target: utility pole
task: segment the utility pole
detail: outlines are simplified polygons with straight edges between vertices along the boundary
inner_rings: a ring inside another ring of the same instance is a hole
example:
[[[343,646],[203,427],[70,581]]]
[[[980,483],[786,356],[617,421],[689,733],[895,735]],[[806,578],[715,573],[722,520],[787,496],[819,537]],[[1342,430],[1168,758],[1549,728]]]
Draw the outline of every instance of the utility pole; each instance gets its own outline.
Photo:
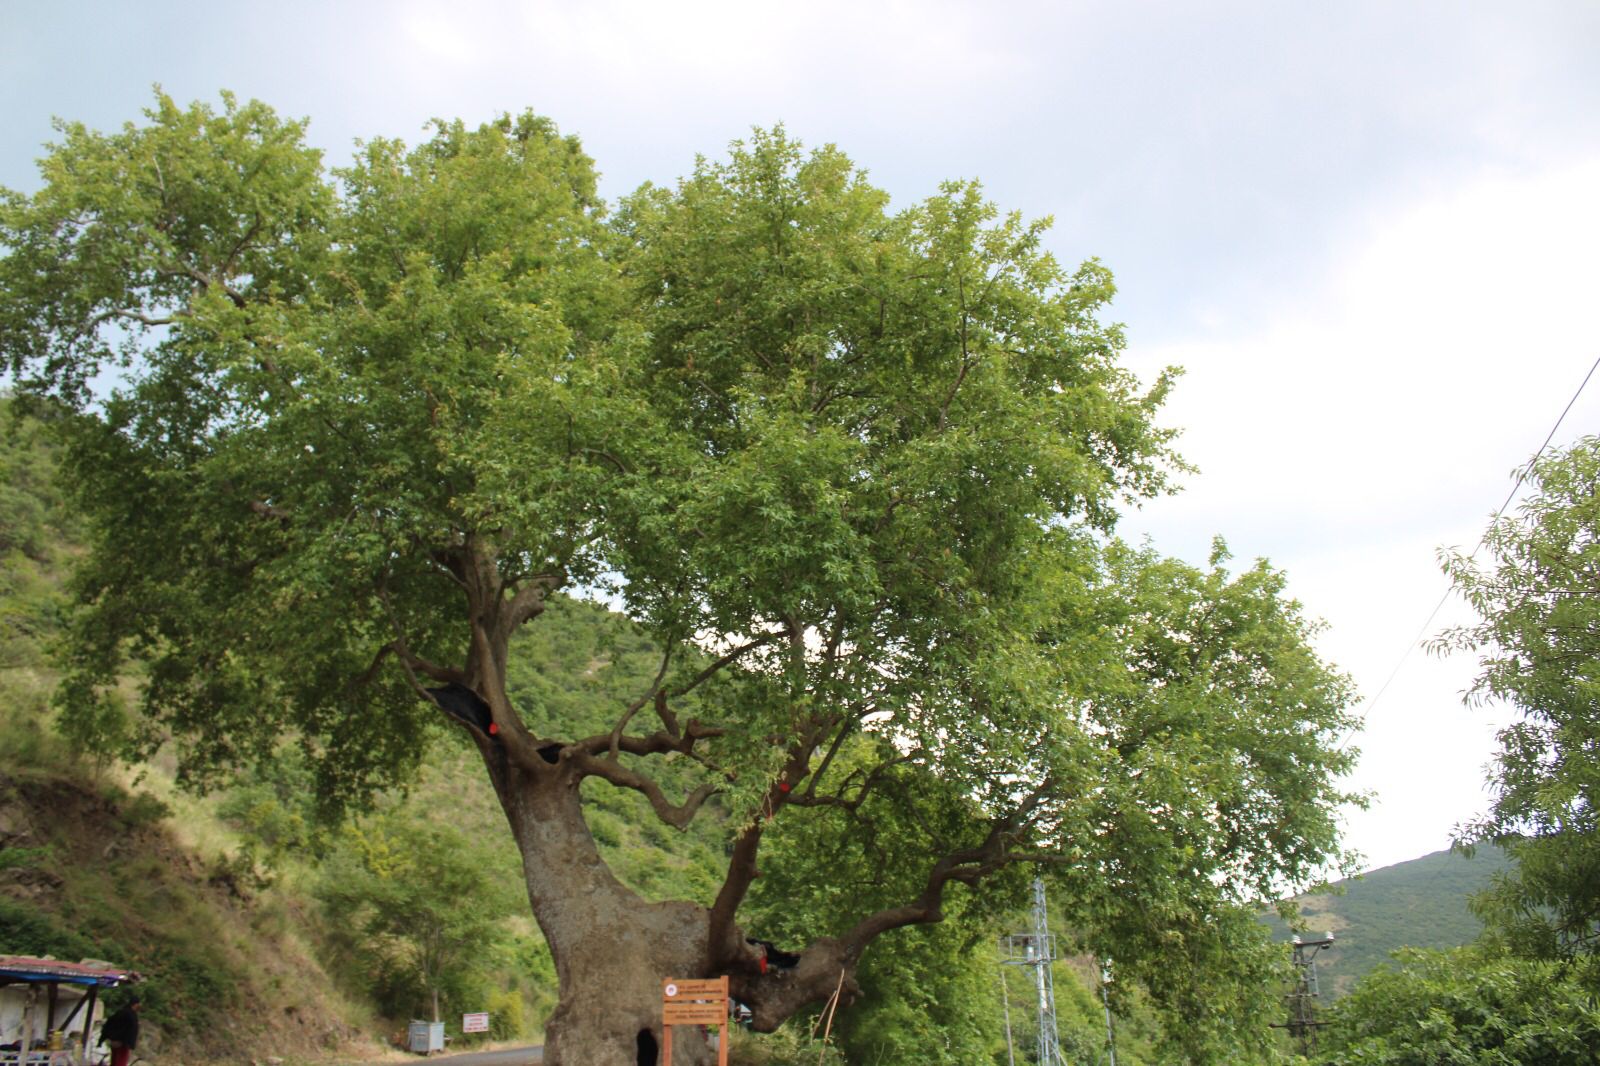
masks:
[[[1317,954],[1333,945],[1335,938],[1331,931],[1325,937],[1314,940],[1304,940],[1297,934],[1292,939],[1295,980],[1293,989],[1286,997],[1288,1008],[1288,1019],[1285,1024],[1273,1026],[1287,1029],[1291,1037],[1296,1041],[1298,1053],[1309,1058],[1316,1050],[1316,1031],[1323,1023],[1315,1018],[1316,1000],[1320,994],[1315,961]]]
[[[1036,879],[1033,886],[1034,900],[1032,929],[1028,932],[1005,937],[1003,944],[1003,963],[1033,969],[1037,1005],[1037,1066],[1066,1066],[1059,1044],[1053,985],[1052,963],[1056,957],[1052,935],[1048,930],[1045,888],[1042,879]]]
[[[1015,1059],[1011,1025],[1009,1013],[1009,990],[1006,982],[1004,966],[999,971],[1002,988],[1002,998],[1008,1058],[1008,1066],[1015,1066]]]
[[[1109,985],[1112,979],[1110,958],[1102,959],[1101,974],[1101,989],[1105,1012],[1109,1066],[1116,1066],[1116,1053],[1113,1022],[1113,1018],[1109,1002]]]

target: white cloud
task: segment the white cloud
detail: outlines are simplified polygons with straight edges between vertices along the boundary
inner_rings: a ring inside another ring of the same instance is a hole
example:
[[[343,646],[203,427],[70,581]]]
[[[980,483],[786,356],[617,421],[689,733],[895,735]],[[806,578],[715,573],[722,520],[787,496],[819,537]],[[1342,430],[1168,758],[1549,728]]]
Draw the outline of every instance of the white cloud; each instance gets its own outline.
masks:
[[[1254,328],[1222,324],[1210,336],[1138,353],[1141,367],[1178,363],[1189,368],[1168,417],[1186,429],[1182,450],[1203,468],[1184,495],[1149,506],[1124,532],[1150,533],[1159,545],[1197,558],[1212,532],[1223,532],[1240,557],[1266,555],[1290,571],[1292,591],[1331,626],[1321,644],[1328,656],[1353,673],[1366,700],[1377,694],[1447,586],[1433,559],[1438,545],[1471,546],[1512,485],[1510,472],[1536,449],[1600,351],[1600,335],[1592,321],[1593,293],[1600,290],[1600,159],[1531,177],[1489,176],[1375,219],[1349,239],[1320,285]],[[1355,742],[1366,753],[1354,783],[1377,792],[1378,810],[1352,819],[1352,842],[1377,863],[1397,861],[1445,845],[1450,828],[1485,807],[1483,782],[1494,730],[1508,712],[1468,711],[1459,704],[1474,664],[1434,661],[1414,650]],[[1600,383],[1573,409],[1556,441],[1557,446],[1600,424]],[[1430,636],[1459,609],[1452,604],[1430,628]]]
[[[477,49],[477,42],[462,22],[448,11],[428,4],[417,4],[404,9],[397,20],[406,44],[423,54],[416,59],[423,63],[435,63],[442,60],[461,68],[473,62]]]

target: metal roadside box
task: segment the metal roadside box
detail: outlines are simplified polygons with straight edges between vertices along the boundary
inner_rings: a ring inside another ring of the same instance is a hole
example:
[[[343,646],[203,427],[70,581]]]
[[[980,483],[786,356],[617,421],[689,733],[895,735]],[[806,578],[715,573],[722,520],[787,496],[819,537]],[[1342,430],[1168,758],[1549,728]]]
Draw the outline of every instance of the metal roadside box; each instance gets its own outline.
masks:
[[[413,1021],[409,1024],[408,1039],[408,1048],[412,1053],[427,1054],[443,1051],[445,1047],[444,1038],[444,1022]]]

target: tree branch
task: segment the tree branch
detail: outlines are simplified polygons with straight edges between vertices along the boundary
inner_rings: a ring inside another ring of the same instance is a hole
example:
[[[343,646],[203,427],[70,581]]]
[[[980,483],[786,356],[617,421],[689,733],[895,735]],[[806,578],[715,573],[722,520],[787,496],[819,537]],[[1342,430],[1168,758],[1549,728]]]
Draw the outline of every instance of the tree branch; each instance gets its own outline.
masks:
[[[238,257],[254,239],[261,229],[263,222],[263,218],[260,212],[256,211],[251,225],[234,246],[225,259],[222,268],[225,273],[232,271],[237,261]]]
[[[705,726],[692,718],[679,734],[660,730],[646,736],[622,735],[616,738],[614,750],[638,756],[647,756],[671,753],[691,754],[693,746],[703,740],[726,736],[726,729]],[[581,739],[565,746],[565,750],[581,755],[598,756],[613,751],[613,736],[610,732]]]
[[[545,602],[549,594],[565,584],[566,576],[563,572],[533,575],[516,591],[505,607],[505,625],[508,633],[545,610]]]
[[[630,473],[622,461],[609,452],[602,449],[587,447],[576,449],[575,454],[595,457],[611,465],[618,473],[625,474]]]
[[[952,853],[938,860],[931,869],[924,889],[915,901],[900,906],[883,909],[859,921],[842,939],[847,957],[853,961],[858,958],[871,941],[885,932],[911,924],[931,924],[942,920],[943,892],[951,879],[971,884],[1000,867],[1004,853],[999,845],[998,825],[980,847]]]
[[[788,636],[789,630],[785,628],[759,637],[726,653],[702,670],[686,683],[674,689],[670,695],[674,696],[685,695],[748,652]]]
[[[185,315],[180,313],[162,317],[151,317],[142,312],[123,309],[113,309],[93,316],[85,323],[84,332],[88,332],[113,318],[123,318],[153,327],[170,325]]]
[[[436,680],[447,682],[465,682],[467,673],[459,669],[437,665],[414,654],[409,649],[405,633],[386,590],[381,587],[375,590],[376,598],[383,604],[396,638],[379,651],[378,655],[367,673],[371,674],[387,650],[397,655],[409,674],[419,671]]]
[[[792,743],[789,752],[789,758],[779,776],[768,789],[762,804],[763,818],[759,818],[743,830],[735,843],[726,876],[710,912],[708,940],[713,956],[726,964],[735,961],[744,947],[733,934],[737,911],[758,873],[756,862],[765,820],[772,818],[791,795],[793,788],[807,773],[811,747],[810,743]]]
[[[656,695],[671,663],[672,648],[670,644],[663,654],[659,670],[646,692],[627,706],[612,731],[611,738],[610,757],[615,760],[618,753],[618,747],[623,731],[631,719],[643,705]],[[675,718],[671,725],[664,721],[669,733],[677,733]]]
[[[571,753],[571,764],[582,773],[599,777],[619,787],[628,788],[644,795],[661,821],[680,830],[685,829],[695,816],[705,800],[719,790],[718,786],[709,783],[700,785],[690,793],[682,804],[673,805],[654,780],[629,768],[610,758],[599,758],[569,746],[564,750]]]
[[[734,923],[738,908],[754,879],[758,876],[757,859],[764,823],[759,819],[746,828],[736,840],[729,859],[727,874],[709,913],[708,944],[713,958],[724,963],[736,960],[744,949]]]
[[[287,523],[291,517],[291,512],[287,510],[260,500],[250,500],[247,505],[252,512],[263,517],[274,519],[280,522]]]
[[[947,425],[948,413],[958,391],[973,364],[970,354],[968,333],[969,323],[969,311],[965,300],[964,277],[958,274],[958,290],[961,307],[960,341],[961,349],[961,365],[957,376],[941,406],[938,421],[938,431],[943,432]]]
[[[982,843],[974,847],[954,851],[937,860],[931,868],[924,888],[916,900],[900,906],[883,909],[861,920],[841,940],[848,960],[855,960],[872,940],[884,932],[910,924],[927,924],[941,921],[944,890],[951,881],[972,885],[1004,866],[1019,861],[1044,861],[1048,856],[1011,851],[1009,845],[1020,823],[1028,821],[1054,785],[1048,775],[1037,789],[1024,798],[1010,814],[994,819]]]
[[[863,778],[853,797],[846,798],[846,792],[851,781],[859,771],[854,771],[847,776],[836,793],[818,795],[815,789],[821,778],[822,767],[813,775],[806,791],[789,796],[787,802],[799,807],[815,807],[832,806],[854,811],[862,805],[876,786],[882,775],[891,768],[914,760],[915,754],[906,754],[885,761],[872,768]]]

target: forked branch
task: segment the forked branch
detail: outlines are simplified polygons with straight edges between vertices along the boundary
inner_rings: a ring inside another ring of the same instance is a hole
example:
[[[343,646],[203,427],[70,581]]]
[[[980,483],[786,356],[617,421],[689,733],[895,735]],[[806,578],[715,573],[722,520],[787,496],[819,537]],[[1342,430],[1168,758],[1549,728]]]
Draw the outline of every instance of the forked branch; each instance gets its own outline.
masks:
[[[885,932],[908,925],[934,923],[942,920],[945,888],[952,882],[974,885],[1003,867],[1022,861],[1047,862],[1055,858],[1047,853],[1015,850],[1014,846],[1021,827],[1031,823],[1044,799],[1054,788],[1052,780],[1047,777],[1036,789],[1022,798],[1012,811],[993,820],[983,841],[974,847],[955,850],[938,859],[931,868],[922,891],[915,900],[902,905],[883,909],[859,921],[841,940],[847,959],[856,960],[871,941]]]
[[[706,800],[719,789],[713,784],[703,784],[692,791],[682,804],[673,804],[654,780],[611,759],[599,757],[580,751],[571,756],[571,764],[583,773],[601,778],[617,786],[630,789],[644,795],[661,821],[680,830],[686,828]]]
[[[670,645],[663,654],[659,669],[646,692],[627,706],[612,731],[611,737],[610,758],[615,759],[618,753],[621,738],[625,729],[633,717],[642,706],[656,697],[671,663],[672,649]],[[669,733],[677,733],[676,722],[662,721]]]
[[[671,696],[683,696],[751,651],[786,637],[790,634],[790,629],[785,627],[754,639],[729,651],[715,660],[683,684],[672,691]]]
[[[613,740],[613,733],[598,734],[576,741],[565,747],[576,755],[598,756],[616,751],[639,756],[661,755],[675,752],[686,755],[691,753],[694,746],[701,741],[720,737],[726,734],[726,729],[704,725],[692,718],[680,732],[672,733],[662,730],[646,735],[619,735]]]

